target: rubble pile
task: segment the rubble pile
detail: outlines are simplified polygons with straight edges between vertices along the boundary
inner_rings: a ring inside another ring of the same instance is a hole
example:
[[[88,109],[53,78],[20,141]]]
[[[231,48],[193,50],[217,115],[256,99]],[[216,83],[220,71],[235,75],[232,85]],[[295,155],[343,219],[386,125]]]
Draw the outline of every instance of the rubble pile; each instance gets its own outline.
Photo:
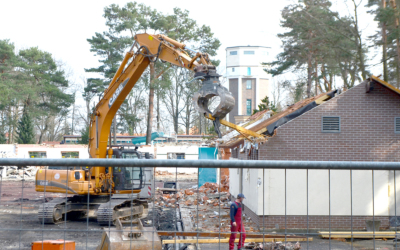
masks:
[[[297,250],[301,249],[301,244],[298,242],[294,244],[289,242],[285,243],[281,242],[271,242],[267,243],[264,243],[264,245],[261,243],[250,243],[244,247],[245,249],[268,250]]]
[[[206,205],[215,207],[219,205],[223,208],[229,208],[228,200],[230,202],[230,198],[227,192],[223,191],[224,187],[223,186],[219,187],[219,185],[215,183],[206,183],[198,189],[194,185],[192,188],[179,190],[174,194],[165,194],[160,190],[157,191],[156,199],[155,204],[160,206],[169,207],[176,207],[177,203],[182,203],[187,206],[200,205]]]
[[[34,179],[37,171],[40,167],[32,166],[28,167],[4,166],[0,168],[0,174],[3,179],[15,179],[19,180],[24,179]]]
[[[171,208],[183,207],[190,210],[193,226],[200,231],[217,232],[219,231],[224,232],[230,232],[230,215],[229,217],[230,210],[231,196],[228,192],[224,191],[226,187],[226,184],[219,185],[215,183],[209,183],[207,182],[199,188],[196,186],[186,189],[178,189],[175,194],[164,194],[162,190],[156,190],[155,205],[160,207]],[[247,232],[258,232],[257,227],[245,213],[243,215],[245,226]],[[225,179],[225,183],[229,183],[229,177]]]

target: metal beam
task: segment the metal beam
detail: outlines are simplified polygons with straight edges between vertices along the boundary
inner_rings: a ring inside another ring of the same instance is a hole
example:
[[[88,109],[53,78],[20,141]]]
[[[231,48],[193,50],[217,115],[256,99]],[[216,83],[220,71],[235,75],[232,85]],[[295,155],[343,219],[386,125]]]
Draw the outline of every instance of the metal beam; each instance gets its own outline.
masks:
[[[49,159],[27,158],[0,158],[0,166],[85,166],[97,166],[144,167],[163,167],[186,168],[243,168],[260,169],[264,168],[273,169],[317,169],[368,170],[400,170],[400,162],[356,162],[334,161],[277,161],[255,160],[230,160],[226,161],[220,160],[165,160],[143,159],[100,159],[96,158],[84,159]]]
[[[227,243],[231,240],[228,238],[224,239],[194,239],[174,240],[175,239],[167,240],[163,240],[162,242],[163,246],[164,244],[185,243],[196,243],[200,244],[221,243]],[[303,241],[301,242],[308,241],[313,241],[313,238],[309,238],[305,237],[301,238],[291,238],[289,235],[288,237],[276,238],[268,238],[264,239],[260,238],[246,238],[244,242],[248,243],[251,242],[255,242],[259,243],[266,242],[284,242],[284,241],[288,242],[292,242]],[[235,243],[239,242],[239,238],[235,238]]]
[[[220,120],[220,122],[221,124],[233,129],[237,131],[242,134],[247,134],[248,136],[252,136],[256,138],[265,138],[265,136],[256,132],[249,130],[245,128],[229,122],[225,120]],[[214,117],[209,114],[208,113],[205,117],[210,120],[214,121],[215,119]]]

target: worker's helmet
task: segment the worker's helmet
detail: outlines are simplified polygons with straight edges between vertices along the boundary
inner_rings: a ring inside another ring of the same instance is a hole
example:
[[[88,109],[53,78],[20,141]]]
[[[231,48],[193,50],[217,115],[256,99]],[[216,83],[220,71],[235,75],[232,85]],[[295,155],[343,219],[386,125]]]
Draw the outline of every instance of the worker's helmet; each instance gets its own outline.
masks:
[[[240,198],[245,198],[244,194],[240,193],[237,195],[238,200]]]

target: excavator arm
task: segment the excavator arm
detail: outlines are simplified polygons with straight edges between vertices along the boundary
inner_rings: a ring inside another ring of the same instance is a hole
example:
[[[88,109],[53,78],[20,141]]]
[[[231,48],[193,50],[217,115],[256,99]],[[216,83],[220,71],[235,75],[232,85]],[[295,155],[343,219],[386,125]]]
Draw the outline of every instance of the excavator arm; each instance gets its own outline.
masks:
[[[159,59],[177,66],[182,67],[195,72],[195,78],[200,78],[203,82],[203,87],[194,96],[195,107],[201,112],[212,116],[219,126],[218,121],[233,109],[235,101],[230,92],[220,84],[219,79],[220,75],[216,74],[216,67],[211,64],[208,54],[198,52],[192,59],[185,50],[187,46],[163,35],[153,35],[144,33],[136,35],[134,44],[123,60],[109,86],[104,92],[103,98],[99,101],[91,118],[91,123],[89,133],[89,153],[92,158],[106,158],[108,141],[110,131],[113,118],[131,90],[139,79],[149,64]],[[105,167],[95,167],[92,173],[96,180],[96,190],[100,191],[100,182],[99,175],[105,173]],[[218,107],[213,112],[208,109],[209,100],[214,96],[219,96],[221,100]],[[111,157],[112,150],[107,151]]]

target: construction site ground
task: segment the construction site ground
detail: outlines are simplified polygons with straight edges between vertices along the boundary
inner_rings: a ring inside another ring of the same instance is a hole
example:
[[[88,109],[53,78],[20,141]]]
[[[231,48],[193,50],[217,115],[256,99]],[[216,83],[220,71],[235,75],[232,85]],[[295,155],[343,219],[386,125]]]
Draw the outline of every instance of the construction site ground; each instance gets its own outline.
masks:
[[[64,194],[39,193],[35,191],[34,180],[19,181],[11,180],[2,180],[1,184],[0,199],[0,249],[31,249],[31,242],[36,241],[62,239],[76,241],[76,249],[82,249],[95,250],[101,240],[102,230],[95,220],[69,221],[71,220],[54,225],[40,225],[37,215],[39,205],[46,200],[58,197],[66,197]],[[184,195],[175,202],[175,207],[167,204],[163,200],[164,195],[158,191],[155,200],[155,214],[149,213],[147,220],[159,230],[167,231],[176,230],[174,223],[174,216],[177,203],[183,209],[189,211],[193,228],[185,231],[193,231],[197,230],[203,232],[218,232],[220,225],[221,232],[229,232],[229,210],[224,208],[228,200],[221,201],[222,206],[214,205],[215,202],[200,202],[196,204],[188,204],[188,200],[194,203],[198,196],[201,200],[204,193]],[[301,242],[301,249],[319,250],[324,249],[351,249],[351,242],[347,240],[327,240],[314,236],[307,248],[307,242]],[[354,240],[352,249],[374,249],[373,240]],[[394,249],[392,240],[375,240],[375,249]],[[197,182],[192,179],[178,178],[183,188],[179,193],[185,193],[186,188],[195,186]],[[228,249],[228,243],[219,244],[201,244],[199,249]],[[256,225],[249,219],[245,219],[245,227],[248,232],[260,232]],[[209,193],[208,200],[217,200],[218,195]],[[42,233],[42,229],[50,230]],[[161,200],[165,204],[160,204]]]

